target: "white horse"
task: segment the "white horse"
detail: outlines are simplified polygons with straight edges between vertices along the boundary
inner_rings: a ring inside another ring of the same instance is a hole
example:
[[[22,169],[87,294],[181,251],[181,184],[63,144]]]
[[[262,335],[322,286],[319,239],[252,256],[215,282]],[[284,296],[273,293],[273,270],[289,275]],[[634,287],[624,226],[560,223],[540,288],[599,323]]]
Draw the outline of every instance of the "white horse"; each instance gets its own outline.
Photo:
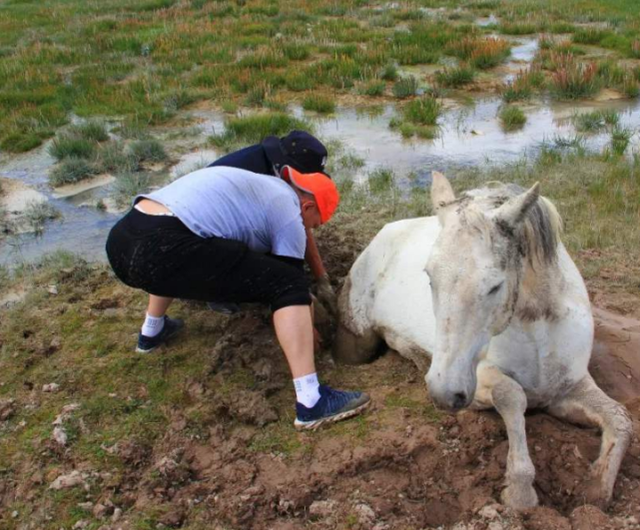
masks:
[[[431,196],[437,216],[399,221],[386,225],[354,263],[340,296],[340,320],[335,355],[341,362],[358,363],[369,361],[383,341],[425,370],[431,355],[431,365],[425,377],[431,398],[440,407],[454,411],[470,406],[477,409],[494,407],[504,420],[508,432],[509,447],[503,503],[517,509],[535,506],[538,501],[533,485],[535,471],[527,449],[524,413],[527,408],[543,408],[556,417],[600,427],[603,433],[600,455],[592,467],[592,475],[584,488],[585,501],[604,506],[610,501],[618,469],[632,436],[632,424],[625,408],[602,392],[587,371],[594,331],[590,303],[584,281],[559,238],[561,220],[554,206],[539,194],[537,183],[528,192],[512,185],[468,191],[457,200],[446,177],[434,172]]]

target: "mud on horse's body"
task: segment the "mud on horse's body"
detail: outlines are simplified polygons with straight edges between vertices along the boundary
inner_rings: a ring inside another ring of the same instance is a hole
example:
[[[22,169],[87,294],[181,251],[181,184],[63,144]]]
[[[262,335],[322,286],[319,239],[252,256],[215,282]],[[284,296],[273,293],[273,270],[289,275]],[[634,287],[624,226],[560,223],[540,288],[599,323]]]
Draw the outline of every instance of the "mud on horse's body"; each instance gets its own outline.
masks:
[[[353,265],[339,299],[341,319],[336,350],[337,359],[351,364],[370,360],[382,340],[423,369],[432,361],[425,378],[432,398],[441,407],[454,411],[470,406],[478,409],[494,407],[506,423],[509,447],[503,502],[513,508],[525,508],[538,504],[533,484],[535,471],[527,449],[524,413],[527,408],[540,407],[562,419],[599,426],[603,430],[601,450],[584,491],[586,501],[604,506],[610,501],[619,466],[632,436],[632,426],[625,408],[602,392],[587,371],[593,340],[593,320],[585,283],[559,238],[561,221],[552,203],[539,195],[537,184],[527,192],[514,186],[468,191],[457,200],[446,177],[434,173],[431,197],[438,216],[394,222],[384,227]]]

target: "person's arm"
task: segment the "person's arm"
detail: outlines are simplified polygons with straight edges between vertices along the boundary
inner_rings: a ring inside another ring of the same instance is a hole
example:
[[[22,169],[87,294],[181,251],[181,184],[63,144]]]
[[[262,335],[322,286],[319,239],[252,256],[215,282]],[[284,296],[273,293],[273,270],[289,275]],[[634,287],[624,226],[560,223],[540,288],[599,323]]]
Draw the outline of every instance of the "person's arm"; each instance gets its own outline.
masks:
[[[305,259],[317,283],[317,297],[320,302],[326,305],[333,314],[337,316],[337,296],[331,284],[329,276],[324,266],[314,237],[311,230],[306,230],[307,242],[306,241]]]
[[[305,260],[309,266],[314,278],[319,281],[323,276],[327,275],[326,269],[325,269],[314,237],[311,230],[306,230],[306,235],[307,239],[306,241]]]

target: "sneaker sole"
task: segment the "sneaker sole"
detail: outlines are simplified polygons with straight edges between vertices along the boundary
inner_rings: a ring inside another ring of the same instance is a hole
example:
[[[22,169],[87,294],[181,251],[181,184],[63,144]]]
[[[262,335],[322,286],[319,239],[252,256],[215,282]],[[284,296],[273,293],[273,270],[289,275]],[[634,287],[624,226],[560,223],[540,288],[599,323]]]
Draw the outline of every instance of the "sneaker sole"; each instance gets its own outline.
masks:
[[[357,415],[366,409],[371,404],[371,400],[370,400],[356,408],[336,415],[311,421],[305,422],[296,419],[294,422],[294,427],[298,430],[315,430],[324,425],[329,423],[333,423],[347,419]]]

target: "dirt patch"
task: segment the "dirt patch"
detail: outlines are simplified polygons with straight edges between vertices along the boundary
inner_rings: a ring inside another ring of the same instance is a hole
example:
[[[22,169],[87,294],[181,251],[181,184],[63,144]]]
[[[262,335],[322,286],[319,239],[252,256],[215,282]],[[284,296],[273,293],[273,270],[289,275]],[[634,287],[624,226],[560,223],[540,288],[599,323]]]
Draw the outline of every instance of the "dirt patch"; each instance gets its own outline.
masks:
[[[310,434],[293,430],[293,392],[287,366],[276,342],[268,311],[253,309],[231,317],[214,317],[199,303],[182,307],[188,328],[183,350],[179,345],[159,354],[164,375],[191,356],[204,353],[195,369],[180,371],[160,434],[154,439],[145,434],[150,425],[141,420],[121,437],[95,443],[100,457],[91,459],[77,449],[94,435],[77,420],[76,439],[63,451],[49,450],[50,442],[30,441],[27,451],[14,456],[0,485],[0,525],[21,529],[28,523],[47,529],[47,517],[61,509],[51,503],[47,487],[58,476],[79,468],[86,477],[87,488],[67,508],[79,512],[78,504],[90,507],[64,527],[72,527],[79,519],[106,528],[216,528],[254,530],[289,529],[372,529],[539,530],[636,529],[640,520],[640,443],[634,441],[623,463],[608,512],[583,504],[583,486],[600,448],[600,433],[565,423],[535,410],[527,415],[528,446],[536,469],[535,486],[542,506],[517,514],[498,503],[505,473],[508,444],[504,423],[496,413],[466,411],[455,416],[439,414],[430,404],[422,376],[411,363],[391,351],[367,366],[336,367],[329,356],[330,333],[317,362],[322,379],[339,388],[359,388],[371,394],[374,404],[365,416]],[[100,346],[95,335],[96,319],[120,321],[119,327],[134,330],[128,308],[136,303],[143,312],[143,300],[104,273],[97,273],[65,285],[58,296],[77,301],[64,305],[64,312],[79,311],[74,323],[99,352],[85,361],[119,377],[104,410],[94,401],[91,414],[103,414],[90,428],[98,429],[117,406],[142,414],[158,388],[148,388],[135,380],[127,397],[119,398],[130,371],[138,364],[153,370],[154,358],[124,357],[109,365],[110,345]],[[591,370],[602,388],[626,403],[640,433],[639,350],[640,322],[595,309],[598,336]],[[23,325],[20,385],[31,384],[24,395],[0,405],[0,434],[19,433],[24,410],[37,410],[44,402],[27,371],[47,359],[64,366],[68,339],[42,335],[38,327]],[[365,214],[341,217],[341,230],[323,230],[318,241],[335,287],[339,288],[353,261],[382,223]],[[79,384],[72,379],[61,391],[45,398],[79,402],[78,417],[88,404],[72,392]],[[57,324],[62,305],[36,308],[54,330],[67,330]],[[82,364],[67,369],[79,373],[90,368]],[[40,507],[24,516],[25,504]],[[194,343],[203,334],[210,339]]]

